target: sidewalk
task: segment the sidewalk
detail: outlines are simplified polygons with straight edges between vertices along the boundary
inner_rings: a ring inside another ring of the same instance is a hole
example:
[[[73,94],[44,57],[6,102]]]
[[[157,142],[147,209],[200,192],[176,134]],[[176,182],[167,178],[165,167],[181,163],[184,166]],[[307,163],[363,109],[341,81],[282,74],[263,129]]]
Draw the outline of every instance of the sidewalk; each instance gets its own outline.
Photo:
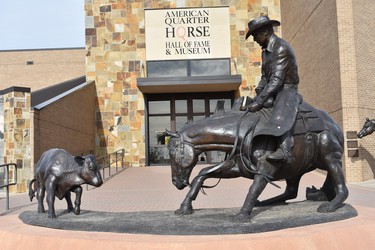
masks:
[[[81,208],[89,210],[119,212],[150,211],[157,210],[161,211],[176,210],[186,195],[188,188],[181,191],[176,189],[171,182],[170,171],[170,167],[166,166],[159,167],[133,168],[126,169],[105,182],[101,187],[95,188],[84,185]],[[244,178],[238,178],[236,179],[223,179],[216,188],[204,190],[207,195],[200,193],[197,199],[192,205],[196,208],[218,208],[241,207],[252,181]],[[354,206],[358,205],[375,208],[375,180],[351,184],[348,185],[350,193],[346,202]],[[0,192],[0,215],[9,214],[18,214],[26,210],[30,210],[37,209],[37,203],[35,198],[31,203],[27,194],[11,194],[10,201],[10,211],[5,210],[6,205],[5,192]],[[300,201],[305,199],[305,189],[313,185],[320,189],[325,179],[325,175],[315,172],[307,174],[302,178],[298,196],[294,201]],[[262,200],[284,192],[285,182],[276,182],[283,188],[280,190],[269,184],[259,198]],[[65,200],[61,200],[56,199],[55,205],[57,209],[64,209],[66,205]],[[217,180],[209,179],[204,183],[210,185],[216,184]],[[198,166],[194,170],[192,176],[198,172],[202,167]]]
[[[90,246],[97,249],[105,243],[107,249],[141,249],[146,249],[150,247],[154,249],[176,248],[187,249],[199,248],[210,249],[214,246],[221,248],[234,248],[234,242],[226,247],[216,243],[225,240],[231,241],[240,239],[237,244],[247,244],[251,245],[254,240],[259,244],[270,236],[275,237],[272,241],[266,240],[271,247],[284,246],[290,249],[298,249],[298,242],[305,245],[303,238],[312,244],[309,249],[316,249],[323,242],[336,249],[340,246],[357,247],[366,244],[363,249],[370,249],[375,247],[375,236],[364,238],[368,230],[373,234],[375,230],[375,180],[363,183],[349,184],[348,186],[350,193],[346,202],[355,207],[359,213],[358,217],[343,221],[250,235],[220,237],[216,236],[159,236],[88,232],[73,232],[28,226],[23,224],[18,218],[18,214],[27,210],[37,210],[37,201],[30,202],[27,194],[12,195],[10,201],[10,211],[5,210],[6,205],[4,195],[0,193],[0,249],[8,249],[1,246],[6,238],[8,246],[16,246],[20,249],[20,241],[13,245],[9,237],[21,238],[28,241],[22,244],[33,250],[34,242],[38,237],[47,238],[49,242],[58,242],[61,237],[66,244],[59,249],[63,249],[73,243],[83,247],[74,249],[86,249]],[[187,193],[188,189],[178,190],[174,187],[171,181],[170,167],[165,166],[161,167],[129,168],[113,177],[98,188],[89,187],[89,191],[84,187],[81,210],[120,212],[151,211],[173,211],[177,209]],[[223,179],[216,188],[204,190],[207,195],[200,193],[193,205],[195,209],[206,208],[222,208],[241,207],[252,181],[244,178]],[[302,178],[297,199],[295,201],[305,200],[305,189],[313,185],[318,188],[322,186],[325,176],[313,171]],[[282,187],[281,191],[269,184],[261,195],[260,200],[274,196],[283,192],[285,187],[285,182],[277,182]],[[342,239],[342,243],[328,243],[332,241],[337,241],[337,238],[327,239],[327,230],[331,230],[332,237],[345,233],[349,239]],[[358,227],[362,228],[356,234],[360,233],[359,238],[362,242],[340,244],[348,241]],[[294,247],[286,244],[283,240],[277,241],[285,237],[292,237],[296,242]],[[56,200],[55,205],[56,209],[66,209],[65,200]],[[204,184],[211,185],[215,184],[217,180],[209,180]],[[46,249],[51,243],[41,248],[36,242],[34,246],[40,249]],[[193,176],[203,167],[197,166],[192,175]],[[311,242],[315,240],[319,238],[319,242]],[[96,241],[100,238],[102,243]],[[109,243],[114,248],[108,247]],[[349,231],[343,233],[344,229]],[[328,249],[324,247],[318,249]]]

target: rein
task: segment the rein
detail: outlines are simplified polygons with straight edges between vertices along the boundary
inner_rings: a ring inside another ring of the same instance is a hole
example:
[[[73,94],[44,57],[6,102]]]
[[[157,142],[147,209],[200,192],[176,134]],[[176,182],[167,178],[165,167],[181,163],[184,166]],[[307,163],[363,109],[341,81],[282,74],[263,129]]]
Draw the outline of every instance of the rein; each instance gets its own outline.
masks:
[[[243,145],[246,137],[251,133],[252,133],[252,138],[254,133],[256,125],[257,125],[260,119],[259,115],[256,120],[253,124],[247,131],[245,134],[240,146],[240,156],[241,162],[246,170],[250,173],[255,174],[261,175],[267,182],[276,187],[280,189],[281,187],[270,180],[273,177],[266,174],[262,173],[252,164],[251,165],[250,159],[248,164],[245,163],[244,158],[242,151]],[[251,111],[247,110],[246,111],[241,117],[237,125],[236,130],[236,136],[234,144],[231,152],[228,158],[224,161],[211,169],[210,170],[209,172],[205,172],[204,175],[211,173],[221,168],[224,164],[233,159],[236,150],[238,146],[239,138],[239,133],[241,124],[246,115]],[[201,186],[207,188],[211,188],[215,187],[219,184],[220,180],[220,178],[218,182],[218,183],[213,186]],[[202,192],[204,193],[203,189]]]
[[[282,188],[271,181],[272,176],[262,173],[249,161],[249,164],[245,163],[242,151],[242,149],[245,139],[250,133],[254,134],[255,127],[258,123],[260,119],[260,116],[258,116],[257,119],[250,128],[246,131],[244,138],[241,143],[240,148],[240,156],[241,162],[246,170],[251,173],[260,175],[269,183],[278,188]],[[226,160],[211,168],[210,170],[199,175],[196,177],[201,177],[208,174],[216,171],[224,166],[228,162],[233,159],[235,153],[238,146],[240,129],[241,124],[245,117],[250,111],[246,110],[244,114],[241,116],[236,128],[236,137],[233,146],[232,150]],[[186,141],[180,135],[180,144],[179,146],[181,155],[180,164],[184,156],[184,143],[191,145],[195,149],[197,147],[193,144]],[[221,182],[221,177],[215,185],[209,186],[202,185],[201,192],[206,195],[206,194],[203,188],[214,188]],[[187,184],[190,188],[191,186],[189,180]]]

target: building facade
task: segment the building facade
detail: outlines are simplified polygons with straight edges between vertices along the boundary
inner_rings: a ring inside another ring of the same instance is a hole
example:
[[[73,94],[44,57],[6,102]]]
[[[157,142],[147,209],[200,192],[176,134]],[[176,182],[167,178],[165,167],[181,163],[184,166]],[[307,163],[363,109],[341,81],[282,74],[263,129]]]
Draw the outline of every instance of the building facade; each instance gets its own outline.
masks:
[[[96,142],[96,152],[100,155],[126,148],[126,162],[131,166],[148,166],[168,163],[164,134],[165,129],[176,131],[187,122],[206,117],[213,113],[219,99],[225,99],[225,109],[230,109],[232,101],[240,95],[253,95],[255,86],[259,80],[261,59],[261,49],[251,39],[244,40],[249,19],[266,14],[275,19],[280,19],[280,1],[229,1],[216,0],[212,1],[86,1],[85,8],[86,16],[87,78],[96,82],[97,91]],[[203,158],[203,162],[215,162],[221,155],[216,153]],[[275,30],[280,34],[280,29]]]
[[[375,57],[372,51],[374,46],[375,19],[371,11],[375,6],[375,2],[371,0],[191,0],[85,0],[86,35],[86,49],[65,49],[48,51],[1,51],[0,68],[0,129],[0,158],[5,162],[16,162],[19,166],[19,192],[25,191],[41,153],[51,147],[62,147],[75,154],[93,151],[98,158],[124,148],[126,167],[169,165],[166,130],[177,131],[187,123],[210,116],[218,106],[227,111],[238,96],[255,96],[254,90],[260,80],[261,48],[250,38],[245,40],[248,21],[263,14],[281,21],[281,26],[275,28],[275,33],[290,42],[295,51],[299,68],[300,83],[299,90],[305,100],[314,106],[325,111],[337,121],[344,131],[345,143],[343,165],[347,182],[354,182],[375,179],[375,147],[370,136],[360,139],[356,136],[366,118],[375,119],[375,86],[372,82]],[[221,161],[225,155],[219,152],[212,152],[199,156],[199,163],[213,163]],[[32,102],[60,88],[59,95],[36,103]],[[73,79],[86,74],[85,79]]]
[[[360,181],[374,178],[374,161],[372,156],[374,149],[368,139],[358,140],[356,134],[362,126],[365,117],[375,116],[371,97],[374,90],[371,83],[372,54],[361,48],[371,48],[374,19],[368,10],[374,5],[373,1],[339,0],[335,1],[325,0],[299,1],[286,0],[280,1],[257,0],[247,1],[204,0],[194,1],[89,1],[85,2],[86,22],[87,66],[87,77],[96,82],[98,99],[96,109],[96,152],[101,155],[122,148],[126,149],[126,160],[130,166],[150,166],[168,162],[162,130],[169,129],[176,131],[185,123],[212,114],[217,99],[225,99],[227,104],[240,95],[252,96],[260,75],[261,49],[252,39],[244,40],[248,21],[260,15],[268,15],[274,19],[281,20],[282,26],[276,32],[290,42],[295,49],[301,77],[300,91],[306,101],[328,112],[342,127],[345,133],[346,146],[344,158],[345,173],[349,181]],[[220,55],[214,54],[216,40],[223,44]],[[215,19],[214,12],[221,8],[225,9],[220,20]],[[207,156],[206,162],[214,161],[218,156]],[[228,39],[230,52],[226,54],[226,46]],[[221,35],[215,37],[217,29]]]

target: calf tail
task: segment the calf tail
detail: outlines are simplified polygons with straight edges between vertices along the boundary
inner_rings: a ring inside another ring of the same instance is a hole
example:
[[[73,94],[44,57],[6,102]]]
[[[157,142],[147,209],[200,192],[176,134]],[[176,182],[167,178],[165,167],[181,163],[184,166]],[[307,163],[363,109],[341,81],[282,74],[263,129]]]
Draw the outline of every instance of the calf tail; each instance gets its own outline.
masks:
[[[29,187],[29,196],[31,202],[35,196],[35,190],[32,188],[32,184],[36,181],[35,177],[34,179],[30,180]]]

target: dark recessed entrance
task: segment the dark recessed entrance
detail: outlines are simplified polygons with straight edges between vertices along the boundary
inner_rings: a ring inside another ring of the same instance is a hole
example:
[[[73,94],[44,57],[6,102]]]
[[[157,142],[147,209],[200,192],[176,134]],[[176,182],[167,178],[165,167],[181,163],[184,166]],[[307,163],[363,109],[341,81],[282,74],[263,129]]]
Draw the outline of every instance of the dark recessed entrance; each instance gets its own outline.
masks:
[[[167,147],[169,137],[164,134],[166,129],[170,130],[174,132],[178,131],[187,123],[208,117],[214,113],[217,104],[219,100],[224,100],[224,111],[230,110],[234,99],[234,91],[228,92],[201,93],[155,94],[149,94],[145,96],[146,104],[147,124],[146,129],[147,161],[147,165],[164,165],[169,164],[169,153]],[[211,163],[220,162],[225,158],[225,153],[221,152],[208,152],[200,154],[199,158],[199,163]]]

